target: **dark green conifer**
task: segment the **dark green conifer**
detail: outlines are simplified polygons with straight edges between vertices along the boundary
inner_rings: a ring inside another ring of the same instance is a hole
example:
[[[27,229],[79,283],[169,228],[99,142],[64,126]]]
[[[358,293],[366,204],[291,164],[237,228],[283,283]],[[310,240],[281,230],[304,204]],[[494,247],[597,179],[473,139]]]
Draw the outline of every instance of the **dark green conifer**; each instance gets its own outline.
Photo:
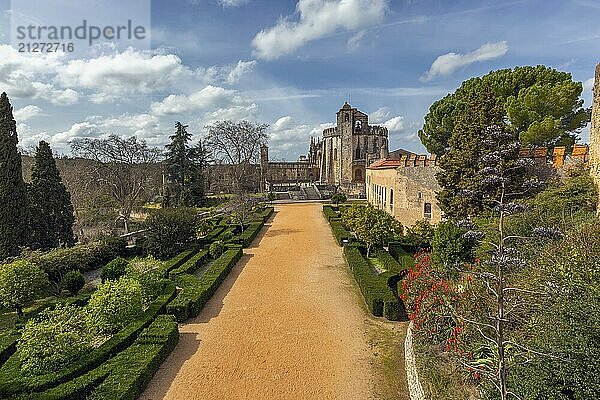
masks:
[[[12,111],[12,107],[6,93],[2,93],[0,97],[0,259],[19,254],[19,247],[27,244],[29,235],[28,222],[27,196],[26,187],[22,175],[21,156],[17,149],[18,140],[15,122]]]
[[[28,193],[30,209],[31,247],[38,249],[47,249],[55,247],[72,245],[74,240],[72,227],[74,223],[74,216],[70,193],[65,188],[48,143],[44,141],[40,141],[36,151],[31,177],[31,182],[28,186]]]

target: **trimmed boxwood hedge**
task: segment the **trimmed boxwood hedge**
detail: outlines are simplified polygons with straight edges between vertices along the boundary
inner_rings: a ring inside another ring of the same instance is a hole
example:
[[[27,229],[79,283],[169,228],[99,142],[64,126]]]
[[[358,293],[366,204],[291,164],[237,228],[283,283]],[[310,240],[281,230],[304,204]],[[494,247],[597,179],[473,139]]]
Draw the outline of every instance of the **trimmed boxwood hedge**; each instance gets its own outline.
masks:
[[[329,221],[333,218],[338,218],[340,217],[340,213],[334,210],[332,206],[328,205],[324,205],[323,208],[323,213],[326,219]]]
[[[221,283],[226,277],[243,254],[241,246],[228,248],[221,257],[216,260],[200,278],[186,274],[177,277],[177,284],[183,288],[176,298],[167,305],[167,313],[174,315],[179,322],[185,321],[188,317],[193,317],[199,314],[205,304],[212,296]]]
[[[407,269],[415,264],[414,260],[414,256],[411,251],[404,246],[399,242],[390,242],[389,245],[389,252],[391,256],[399,262],[402,267],[401,269]]]
[[[340,218],[331,218],[330,221],[330,225],[334,236],[337,242],[340,246],[344,246],[344,239],[351,243],[352,235],[343,225]]]
[[[265,207],[263,210],[257,213],[257,219],[260,219],[264,223],[271,217],[274,212],[274,207]]]
[[[84,398],[93,399],[113,400],[136,399],[143,391],[164,360],[177,344],[179,336],[177,324],[172,316],[166,315],[160,315],[141,333],[132,345],[105,363],[83,375],[44,392],[35,394],[35,398],[41,400],[76,400]],[[27,399],[29,395],[18,397],[18,399]]]
[[[344,257],[348,265],[351,270],[365,300],[368,308],[371,313],[376,316],[383,316],[390,320],[399,320],[399,300],[388,285],[388,281],[395,273],[388,272],[377,275],[360,251],[358,247],[354,246],[344,246]]]
[[[381,264],[386,270],[386,271],[391,272],[395,274],[399,273],[401,269],[406,269],[406,267],[401,266],[401,264],[387,251],[378,247],[375,251],[375,256]]]
[[[253,241],[261,230],[264,225],[264,222],[251,222],[245,230],[236,238],[236,242],[243,245],[245,247],[251,245]]]
[[[188,260],[184,263],[178,267],[169,272],[169,277],[172,279],[179,275],[184,274],[188,274],[193,272],[199,268],[208,260],[209,256],[209,252],[207,249],[203,249],[194,255]]]
[[[139,318],[117,333],[99,347],[91,352],[84,355],[81,359],[58,372],[37,376],[24,376],[21,372],[18,352],[12,355],[0,370],[0,397],[5,397],[22,393],[40,392],[75,378],[97,367],[116,354],[131,345],[139,333],[151,323],[157,316],[165,311],[165,306],[176,296],[176,287],[172,281],[165,280],[165,285],[160,295],[155,299],[144,313]]]
[[[169,260],[165,262],[162,266],[164,277],[168,277],[169,272],[179,267],[185,263],[193,256],[198,252],[198,246],[194,246],[189,249],[185,250]]]

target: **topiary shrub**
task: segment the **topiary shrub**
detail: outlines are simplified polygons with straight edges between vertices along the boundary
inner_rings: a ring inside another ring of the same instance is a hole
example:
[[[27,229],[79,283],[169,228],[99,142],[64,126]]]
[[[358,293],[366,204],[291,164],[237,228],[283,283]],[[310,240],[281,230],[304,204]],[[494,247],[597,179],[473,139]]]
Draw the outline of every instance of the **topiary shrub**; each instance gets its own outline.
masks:
[[[128,324],[141,314],[142,310],[142,289],[140,284],[137,280],[127,277],[123,277],[116,281],[108,281],[100,285],[97,290],[93,293],[88,303],[85,308],[86,312],[86,319],[89,327],[93,330],[101,334],[107,334],[114,333]]]
[[[124,275],[125,275],[128,262],[127,260],[121,257],[117,257],[104,266],[101,272],[101,277],[102,283],[108,280],[117,280]]]
[[[61,287],[69,291],[72,295],[76,295],[83,287],[85,284],[85,279],[82,273],[78,270],[74,270],[68,272],[63,278],[61,282]]]
[[[23,260],[18,260],[13,263],[2,265],[0,269],[0,301],[5,307],[15,309],[19,317],[23,316],[23,307],[38,296],[41,290],[48,285],[48,278],[45,272],[29,261]]]
[[[219,258],[223,253],[225,248],[224,243],[219,240],[212,243],[209,248],[209,252],[212,258],[215,259]]]
[[[25,325],[17,345],[18,354],[22,362],[21,368],[24,373],[38,375],[57,371],[74,361],[78,360],[83,354],[92,349],[92,337],[82,314],[82,309],[75,306],[58,304],[53,310],[48,309],[41,312],[37,318],[29,320]]]

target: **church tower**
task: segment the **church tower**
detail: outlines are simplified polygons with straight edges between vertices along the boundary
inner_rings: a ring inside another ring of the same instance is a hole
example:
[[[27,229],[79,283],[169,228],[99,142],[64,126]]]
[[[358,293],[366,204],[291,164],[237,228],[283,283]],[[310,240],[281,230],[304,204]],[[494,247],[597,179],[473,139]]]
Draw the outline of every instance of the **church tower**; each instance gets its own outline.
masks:
[[[589,163],[590,169],[590,174],[600,189],[600,62],[596,67],[595,74],[595,78],[593,92],[593,98],[591,122],[590,135],[590,159]]]

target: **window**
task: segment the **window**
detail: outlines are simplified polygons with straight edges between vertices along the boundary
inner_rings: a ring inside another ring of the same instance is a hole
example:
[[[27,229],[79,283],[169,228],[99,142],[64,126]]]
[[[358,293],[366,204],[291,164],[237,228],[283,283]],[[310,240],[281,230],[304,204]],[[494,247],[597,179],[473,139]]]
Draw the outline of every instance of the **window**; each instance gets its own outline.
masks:
[[[421,200],[423,196],[422,197],[422,192],[418,192],[418,199]]]
[[[334,151],[334,158],[333,156],[334,160],[337,160],[337,148],[335,148]]]
[[[424,206],[424,218],[427,219],[431,219],[432,217],[432,207],[431,203],[425,203]]]
[[[344,118],[344,122],[349,122],[350,117],[348,113],[345,113]]]
[[[356,159],[360,159],[361,154],[360,149],[361,148],[357,147],[355,153],[355,157]]]
[[[393,209],[394,195],[393,189],[390,188],[390,199],[389,204],[390,202],[390,208]]]

